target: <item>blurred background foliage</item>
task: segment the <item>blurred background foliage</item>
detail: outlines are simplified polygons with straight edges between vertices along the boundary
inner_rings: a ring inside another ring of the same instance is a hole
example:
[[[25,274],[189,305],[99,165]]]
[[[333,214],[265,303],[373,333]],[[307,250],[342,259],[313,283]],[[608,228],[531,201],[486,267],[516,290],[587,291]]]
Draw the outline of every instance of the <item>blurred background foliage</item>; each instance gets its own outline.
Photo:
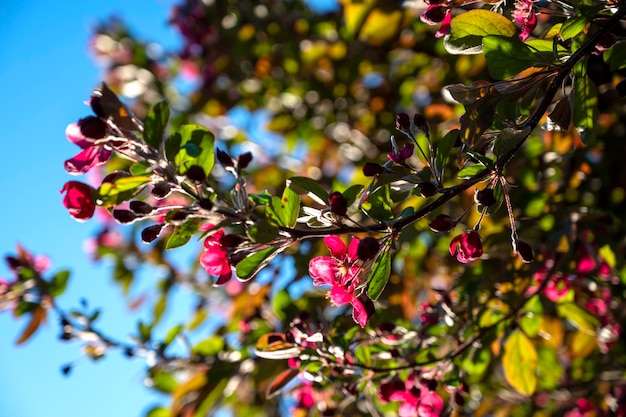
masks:
[[[155,284],[152,295],[128,302],[152,304],[152,319],[138,324],[135,344],[113,343],[106,348],[121,347],[130,355],[149,356],[148,383],[171,397],[169,405],[150,410],[149,417],[210,415],[230,408],[232,415],[364,415],[372,411],[368,403],[394,414],[399,403],[381,404],[376,388],[394,373],[355,371],[357,377],[331,368],[306,370],[317,378],[310,387],[319,406],[303,408],[303,385],[290,384],[281,400],[266,400],[267,388],[288,363],[255,358],[253,346],[270,332],[284,332],[295,324],[311,332],[323,328],[329,344],[353,350],[360,363],[374,366],[378,358],[409,357],[418,362],[445,355],[476,331],[468,323],[479,323],[481,336],[446,362],[440,392],[450,404],[462,384],[470,385],[461,403],[446,412],[478,415],[552,415],[574,407],[580,397],[590,399],[609,415],[613,402],[624,401],[624,344],[618,328],[624,325],[626,174],[624,163],[626,120],[620,84],[625,70],[612,71],[599,55],[588,60],[588,74],[598,87],[597,139],[586,146],[574,126],[562,131],[536,130],[505,171],[520,236],[534,247],[536,260],[528,266],[511,255],[509,220],[505,206],[491,212],[480,224],[486,253],[481,261],[462,266],[448,253],[451,235],[431,233],[428,221],[441,212],[457,218],[475,201],[472,188],[448,205],[405,229],[397,242],[390,279],[369,329],[357,330],[344,307],[332,307],[308,276],[309,259],[328,253],[325,247],[309,240],[277,257],[256,279],[244,285],[234,280],[217,289],[197,262],[202,244],[166,253],[163,238],[147,247],[137,240],[144,223],[122,230],[103,214],[101,232],[94,238],[94,260],[105,258],[114,265],[113,277],[126,291],[141,280]],[[397,112],[424,114],[434,143],[458,125],[465,108],[446,95],[443,86],[491,79],[483,55],[450,55],[418,16],[423,8],[406,7],[394,0],[345,0],[322,7],[313,0],[212,1],[188,0],[175,5],[168,20],[183,39],[181,50],[168,50],[133,35],[132,26],[117,18],[101,22],[94,32],[90,49],[105,69],[104,80],[142,120],[150,107],[165,98],[173,108],[172,128],[184,123],[199,123],[216,133],[217,147],[235,156],[250,151],[255,158],[245,174],[249,193],[280,194],[287,178],[302,175],[313,179],[329,191],[343,191],[353,184],[369,184],[361,169],[365,162],[385,163],[393,135],[404,141],[395,129]],[[504,357],[505,344],[522,334],[536,348],[536,388],[528,396],[506,385],[511,378],[514,359]],[[168,309],[173,288],[189,288],[196,314],[167,329],[158,326]],[[419,208],[429,200],[416,193],[392,190],[388,201],[395,216],[407,207]],[[557,295],[526,298],[531,288],[541,286],[541,277],[555,277]],[[216,186],[226,193],[235,185],[220,165],[215,166]],[[472,227],[481,216],[473,207],[455,232]],[[127,169],[127,160],[109,162],[106,170]],[[98,318],[78,310],[73,314],[91,323]],[[387,343],[391,327],[403,344]],[[447,163],[451,172],[458,170],[458,161],[450,157]],[[424,162],[415,154],[410,163],[423,168]],[[449,175],[446,186],[459,182]],[[429,314],[437,318],[427,327]],[[427,349],[421,341],[431,337]],[[409,371],[397,372],[405,380]]]

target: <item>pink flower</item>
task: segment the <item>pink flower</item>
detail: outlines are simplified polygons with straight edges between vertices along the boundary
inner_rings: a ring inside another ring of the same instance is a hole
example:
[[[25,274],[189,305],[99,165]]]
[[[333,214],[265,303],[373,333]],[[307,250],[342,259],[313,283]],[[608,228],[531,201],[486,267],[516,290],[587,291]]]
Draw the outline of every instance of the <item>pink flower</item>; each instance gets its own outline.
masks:
[[[205,251],[201,256],[199,261],[209,275],[217,276],[218,278],[214,285],[217,286],[222,285],[229,281],[232,275],[232,271],[227,252],[223,247],[220,240],[224,235],[224,230],[219,230],[208,237],[207,237],[204,243]]]
[[[339,237],[332,235],[324,237],[324,241],[332,256],[321,256],[312,259],[309,264],[309,273],[313,280],[314,285],[318,286],[325,285],[330,285],[329,297],[333,303],[338,306],[350,303],[353,307],[353,319],[364,328],[373,311],[373,303],[366,297],[355,296],[355,291],[360,283],[358,277],[360,270],[358,255],[359,238],[353,238],[348,248]]]
[[[518,38],[522,41],[525,41],[530,35],[537,25],[537,18],[533,6],[534,0],[518,0],[515,4],[515,10],[513,10],[512,15],[514,19],[517,23],[522,25],[522,28]]]
[[[107,126],[99,117],[89,116],[67,126],[66,131],[66,135],[69,140],[80,147],[82,151],[72,158],[65,161],[64,166],[67,172],[74,175],[83,174],[87,172],[95,166],[105,164],[111,156],[111,150],[105,149],[104,145],[96,145],[97,140],[105,137],[107,133]]]
[[[90,185],[75,181],[68,181],[59,192],[61,193],[67,192],[63,199],[63,204],[68,210],[70,215],[77,220],[82,221],[86,220],[92,217],[95,211],[95,204],[92,197],[95,190]]]
[[[430,25],[434,25],[441,24],[440,29],[436,32],[435,36],[439,38],[445,35],[449,32],[450,28],[451,18],[452,20],[451,12],[451,8],[443,4],[431,4],[427,1],[430,4],[420,17],[420,20]]]
[[[480,235],[475,230],[470,230],[452,239],[449,250],[451,255],[456,256],[457,260],[463,263],[468,263],[481,257],[483,253],[483,250]]]
[[[387,154],[387,157],[392,161],[402,165],[405,161],[413,155],[414,147],[413,143],[406,143],[402,149],[397,149],[395,146],[392,153]]]

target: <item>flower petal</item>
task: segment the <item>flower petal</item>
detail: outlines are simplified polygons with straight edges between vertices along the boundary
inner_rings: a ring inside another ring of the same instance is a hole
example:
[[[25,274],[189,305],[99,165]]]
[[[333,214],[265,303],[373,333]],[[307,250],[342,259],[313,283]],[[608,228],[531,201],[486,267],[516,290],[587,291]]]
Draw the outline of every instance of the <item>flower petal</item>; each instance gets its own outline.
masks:
[[[326,245],[330,251],[332,256],[337,259],[344,259],[346,256],[346,246],[344,242],[338,237],[334,235],[329,235],[324,237],[324,241]]]
[[[309,274],[313,279],[314,285],[318,286],[326,284],[331,285],[335,285],[335,276],[337,269],[337,262],[332,258],[328,256],[322,256],[311,259],[309,263]]]

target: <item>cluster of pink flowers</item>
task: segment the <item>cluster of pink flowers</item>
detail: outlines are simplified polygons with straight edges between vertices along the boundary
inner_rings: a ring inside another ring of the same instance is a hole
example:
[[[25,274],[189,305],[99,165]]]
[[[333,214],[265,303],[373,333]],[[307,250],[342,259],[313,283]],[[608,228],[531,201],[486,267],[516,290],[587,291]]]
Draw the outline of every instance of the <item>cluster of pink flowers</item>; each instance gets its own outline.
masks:
[[[315,286],[331,285],[328,295],[334,305],[340,306],[347,304],[351,304],[353,308],[353,319],[364,328],[373,313],[373,303],[363,294],[359,294],[361,283],[359,279],[362,264],[359,260],[358,251],[360,238],[353,237],[348,247],[339,237],[332,235],[324,237],[324,241],[332,256],[320,256],[312,259],[309,264],[309,272]]]
[[[440,416],[443,409],[443,400],[434,390],[433,384],[429,383],[434,381],[421,381],[416,373],[412,373],[404,383],[398,377],[394,377],[389,381],[381,383],[380,390],[378,394],[380,401],[384,404],[394,401],[402,401],[397,413],[401,417],[436,417]]]
[[[512,13],[515,22],[522,25],[521,31],[519,35],[520,40],[525,41],[530,35],[537,25],[537,19],[536,14],[533,8],[534,0],[519,0],[515,2],[515,8]]]

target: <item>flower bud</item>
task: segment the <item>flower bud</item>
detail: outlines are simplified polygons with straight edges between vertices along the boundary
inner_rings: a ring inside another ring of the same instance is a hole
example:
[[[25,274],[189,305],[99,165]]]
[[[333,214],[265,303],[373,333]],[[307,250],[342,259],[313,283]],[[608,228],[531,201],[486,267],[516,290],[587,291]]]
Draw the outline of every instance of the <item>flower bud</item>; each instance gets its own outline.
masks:
[[[240,236],[233,234],[227,234],[219,238],[219,242],[222,247],[227,248],[234,248],[241,244],[245,239]]]
[[[141,234],[142,242],[145,243],[150,243],[157,239],[164,226],[164,224],[158,224],[147,227],[143,230],[142,230]]]
[[[415,126],[415,128],[422,132],[426,137],[429,137],[429,127],[428,123],[426,119],[423,115],[419,114],[415,114],[414,117],[413,122]]]
[[[129,207],[131,211],[137,214],[143,215],[147,215],[151,213],[152,212],[154,208],[149,204],[142,201],[136,200],[130,202]]]
[[[333,192],[329,197],[329,203],[330,211],[334,214],[341,216],[346,216],[348,203],[346,199],[341,192]]]
[[[79,128],[83,136],[90,139],[99,139],[104,138],[107,134],[107,126],[105,122],[101,119],[97,117],[92,116],[88,116],[88,117],[80,119],[78,123]]]
[[[453,229],[456,225],[458,223],[457,220],[445,214],[439,214],[430,222],[429,227],[432,231],[436,233],[441,232],[446,232]]]
[[[173,209],[166,217],[166,219],[173,224],[176,225],[180,224],[185,221],[189,214],[188,212],[182,209]]]
[[[373,177],[381,174],[385,172],[385,168],[381,165],[376,163],[368,162],[363,166],[363,174],[367,177]]]
[[[152,190],[151,191],[152,196],[156,198],[157,199],[163,199],[167,197],[171,192],[171,186],[166,182],[162,182],[155,184]]]
[[[136,215],[136,214],[129,210],[119,209],[114,209],[112,213],[113,218],[117,221],[122,224],[126,224],[131,223],[136,220],[139,216]]]
[[[514,245],[514,249],[517,254],[521,260],[525,263],[530,263],[534,260],[534,256],[532,248],[527,242],[520,240],[516,240]]]
[[[410,119],[407,113],[398,113],[396,116],[396,129],[400,131],[406,131],[406,132],[410,131]]]
[[[420,195],[425,198],[427,198],[431,197],[437,193],[437,189],[436,185],[431,182],[423,182],[418,184],[418,187],[420,191]]]
[[[233,160],[229,154],[223,151],[218,148],[216,152],[216,154],[217,158],[224,167],[234,167],[234,163]]]
[[[60,191],[62,193],[66,193],[63,199],[63,204],[68,210],[70,215],[77,220],[82,221],[86,220],[92,217],[95,211],[95,203],[93,197],[96,191],[88,185],[77,181],[68,181]]]
[[[489,188],[484,189],[479,191],[475,189],[474,199],[476,203],[481,205],[487,207],[494,205],[497,201],[495,197],[493,189]]]
[[[198,205],[203,209],[209,211],[212,209],[213,205],[212,201],[210,199],[206,198],[202,198],[198,200]]]
[[[206,175],[203,168],[197,165],[190,166],[186,173],[187,178],[193,183],[197,185],[204,183],[206,179]]]
[[[377,239],[370,237],[365,237],[359,241],[357,251],[357,255],[359,259],[366,260],[373,259],[378,252],[380,246]]]
[[[242,170],[247,168],[249,164],[253,159],[253,156],[251,152],[246,152],[244,153],[239,155],[238,158],[238,168]]]

